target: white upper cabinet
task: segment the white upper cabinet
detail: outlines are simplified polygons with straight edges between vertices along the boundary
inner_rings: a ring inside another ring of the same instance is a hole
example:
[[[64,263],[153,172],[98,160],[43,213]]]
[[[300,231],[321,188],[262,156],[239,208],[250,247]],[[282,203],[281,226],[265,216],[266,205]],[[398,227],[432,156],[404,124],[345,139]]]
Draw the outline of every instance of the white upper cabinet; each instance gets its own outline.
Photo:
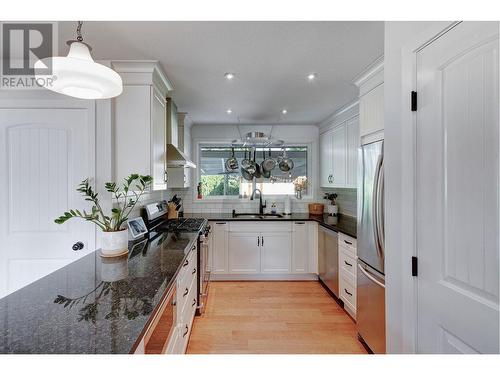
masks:
[[[353,83],[359,88],[359,131],[362,144],[370,143],[378,140],[383,139],[384,123],[384,111],[383,58],[379,58],[357,77]]]
[[[152,190],[163,190],[167,188],[166,162],[166,106],[165,99],[168,92],[173,88],[161,68],[156,61],[112,61],[112,65],[116,72],[123,78],[123,91],[121,95],[113,99],[114,105],[114,118],[115,146],[114,169],[115,181],[120,182],[131,173],[136,173],[153,176]]]
[[[384,88],[382,83],[361,97],[360,98],[360,135],[361,137],[385,130],[384,129]]]
[[[356,182],[357,176],[356,170],[357,164],[357,156],[359,144],[359,129],[357,112],[350,113],[350,117],[337,121],[333,128],[325,132],[320,135],[320,183],[321,187],[333,188],[338,187],[346,188],[344,187],[354,188],[358,186]]]
[[[345,186],[346,180],[346,156],[347,152],[346,143],[346,127],[345,123],[340,126],[334,129],[332,133],[332,152],[333,156],[332,167],[332,184],[334,187]]]
[[[322,187],[331,187],[333,183],[332,178],[333,158],[332,135],[333,131],[332,130],[320,135],[320,183]]]
[[[359,117],[357,116],[350,119],[346,122],[346,146],[347,150],[346,155],[346,187],[357,188],[357,161],[360,135],[359,134]]]

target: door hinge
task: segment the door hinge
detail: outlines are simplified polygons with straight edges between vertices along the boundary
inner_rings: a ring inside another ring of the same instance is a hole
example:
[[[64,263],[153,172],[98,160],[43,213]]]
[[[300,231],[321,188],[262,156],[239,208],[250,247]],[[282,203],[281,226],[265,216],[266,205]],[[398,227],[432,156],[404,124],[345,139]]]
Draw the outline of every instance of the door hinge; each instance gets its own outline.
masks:
[[[411,111],[417,111],[417,92],[415,91],[411,91]]]
[[[412,276],[417,277],[418,275],[418,258],[414,256],[412,256]]]

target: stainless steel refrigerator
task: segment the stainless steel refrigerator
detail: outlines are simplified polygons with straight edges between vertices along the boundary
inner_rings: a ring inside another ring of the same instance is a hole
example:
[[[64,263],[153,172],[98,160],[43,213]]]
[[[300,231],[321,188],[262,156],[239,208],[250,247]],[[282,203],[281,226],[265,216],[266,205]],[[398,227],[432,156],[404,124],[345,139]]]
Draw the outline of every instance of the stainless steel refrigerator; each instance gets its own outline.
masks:
[[[385,281],[384,258],[384,155],[383,149],[384,145],[383,140],[361,146],[359,158],[358,194],[357,253],[358,257],[357,266],[357,326],[358,334],[374,353],[385,353]]]

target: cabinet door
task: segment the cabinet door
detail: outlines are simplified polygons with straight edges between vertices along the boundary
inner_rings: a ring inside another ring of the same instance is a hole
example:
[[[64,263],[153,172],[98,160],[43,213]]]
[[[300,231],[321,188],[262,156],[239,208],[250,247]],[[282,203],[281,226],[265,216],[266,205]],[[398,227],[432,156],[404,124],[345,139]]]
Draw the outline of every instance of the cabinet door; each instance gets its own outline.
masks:
[[[166,177],[166,115],[166,106],[165,99],[152,87],[152,103],[151,101],[152,109],[152,138],[151,136],[152,148],[151,157],[153,184],[152,186],[153,190],[163,190],[167,188]]]
[[[291,267],[291,236],[290,232],[268,232],[261,234],[261,269],[262,273],[290,273]]]
[[[331,130],[327,132],[320,135],[320,185],[323,187],[331,187],[332,183],[332,146],[332,135],[333,131]]]
[[[347,148],[346,155],[347,159],[346,166],[347,164],[346,179],[346,186],[354,188],[357,187],[357,160],[359,144],[359,120],[358,116],[357,116],[347,121],[346,126],[346,138]]]
[[[237,232],[229,232],[229,247],[228,251],[229,255],[228,259],[229,267],[229,273],[237,274],[256,273],[260,273],[260,233],[244,232],[243,233]]]
[[[186,127],[183,127],[184,133],[184,152],[188,157],[192,159],[191,146],[191,139],[190,128]],[[191,168],[184,168],[184,187],[186,188],[190,187],[191,173]]]
[[[308,270],[308,257],[309,247],[308,228],[307,223],[302,221],[303,222],[294,222],[293,226],[292,243],[292,273],[306,273]]]
[[[334,129],[332,133],[332,172],[333,176],[332,181],[333,181],[332,186],[337,187],[344,187],[346,183],[346,128],[345,123],[340,126]]]
[[[359,106],[360,114],[360,136],[371,134],[384,129],[384,92],[383,83],[361,97]]]
[[[228,222],[215,222],[213,226],[214,230],[212,241],[212,272],[215,274],[224,274],[228,273]]]

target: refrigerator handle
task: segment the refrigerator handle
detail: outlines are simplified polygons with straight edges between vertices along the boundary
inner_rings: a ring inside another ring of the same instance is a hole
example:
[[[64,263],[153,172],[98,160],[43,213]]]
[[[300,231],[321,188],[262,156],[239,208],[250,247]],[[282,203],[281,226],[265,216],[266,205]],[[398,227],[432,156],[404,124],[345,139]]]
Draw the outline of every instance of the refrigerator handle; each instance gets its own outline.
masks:
[[[384,184],[385,186],[384,179],[384,162],[382,158],[379,174],[378,180],[377,195],[377,210],[376,214],[377,232],[378,237],[382,256],[384,256],[385,250],[385,244],[384,221]]]
[[[379,281],[373,276],[363,267],[358,263],[358,267],[365,276],[372,281],[381,287],[385,289],[385,285]]]
[[[379,203],[378,195],[380,172],[381,167],[382,163],[382,155],[379,155],[377,161],[374,177],[372,196],[372,228],[375,240],[375,244],[377,249],[377,253],[382,259],[383,255],[381,252],[380,240],[379,235],[378,213]]]

